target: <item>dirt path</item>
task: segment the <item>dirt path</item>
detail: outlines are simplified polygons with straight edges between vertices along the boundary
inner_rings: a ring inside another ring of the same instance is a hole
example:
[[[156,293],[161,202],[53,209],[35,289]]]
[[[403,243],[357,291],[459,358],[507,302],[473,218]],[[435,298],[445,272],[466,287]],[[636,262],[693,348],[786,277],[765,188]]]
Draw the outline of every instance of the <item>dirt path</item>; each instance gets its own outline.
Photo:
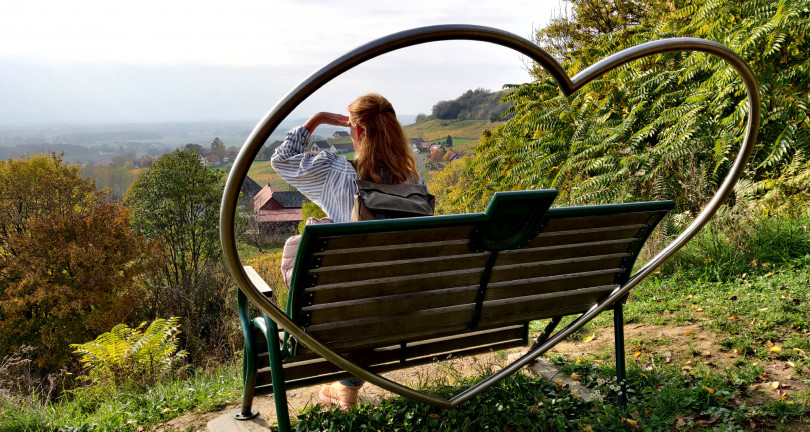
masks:
[[[625,326],[626,357],[628,364],[635,362],[644,368],[656,368],[663,358],[664,362],[680,365],[686,370],[703,364],[718,373],[734,368],[739,354],[725,350],[717,343],[717,335],[696,324],[686,326],[668,327],[644,324]],[[449,383],[462,376],[471,376],[502,367],[509,361],[506,355],[492,353],[431,364],[383,374],[387,378],[412,387],[424,384]],[[754,401],[764,402],[777,398],[789,399],[795,394],[806,390],[806,384],[799,379],[797,370],[785,362],[775,358],[760,362],[764,369],[760,382],[751,388]],[[578,341],[566,341],[553,348],[547,355],[563,355],[573,360],[583,357],[598,361],[613,361],[613,330],[611,326],[593,331],[592,335]],[[158,426],[159,431],[186,430],[204,431],[208,422],[225,414],[239,410],[239,404],[232,404],[220,411],[203,413],[189,413]],[[292,418],[300,410],[318,403],[318,386],[312,386],[287,392],[289,410]],[[261,420],[258,424],[274,424],[276,415],[272,395],[257,397],[254,406],[259,411]],[[392,396],[389,392],[372,385],[365,385],[360,394],[361,402],[377,403],[381,398]],[[807,430],[800,428],[792,430]]]

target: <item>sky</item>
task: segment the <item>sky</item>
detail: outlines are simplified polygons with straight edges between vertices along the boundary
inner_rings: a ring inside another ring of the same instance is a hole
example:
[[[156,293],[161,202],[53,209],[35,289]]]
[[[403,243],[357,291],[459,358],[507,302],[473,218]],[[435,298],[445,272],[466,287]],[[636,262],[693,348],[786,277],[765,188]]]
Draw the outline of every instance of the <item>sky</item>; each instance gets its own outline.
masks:
[[[0,28],[0,127],[54,124],[130,123],[259,120],[281,98],[305,78],[344,53],[370,41],[398,31],[428,25],[458,23],[491,26],[528,38],[561,7],[560,0],[421,0],[399,1],[377,0],[235,0],[230,2],[203,0],[42,0],[24,1],[2,0],[3,24]],[[505,83],[521,83],[529,80],[522,56],[509,49],[481,42],[449,41],[406,48],[369,61],[338,77],[310,97],[290,117],[304,118],[317,111],[345,112],[347,105],[360,94],[377,91],[390,99],[399,114],[429,113],[436,101],[454,99],[470,88],[497,90]]]

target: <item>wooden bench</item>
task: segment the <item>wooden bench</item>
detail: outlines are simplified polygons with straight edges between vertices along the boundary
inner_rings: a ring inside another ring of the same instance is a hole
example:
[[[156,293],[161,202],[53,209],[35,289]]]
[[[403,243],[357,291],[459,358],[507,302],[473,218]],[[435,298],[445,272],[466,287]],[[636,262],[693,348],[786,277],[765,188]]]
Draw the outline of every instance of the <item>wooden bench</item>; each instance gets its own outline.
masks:
[[[547,339],[563,316],[584,313],[628,280],[637,256],[650,233],[675,203],[669,201],[549,208],[558,193],[553,190],[496,193],[485,213],[306,226],[298,252],[288,300],[287,315],[307,333],[346,358],[376,373],[410,367],[450,356],[461,356],[528,345],[530,321],[553,318],[538,340]],[[245,338],[242,409],[234,416],[242,420],[257,415],[251,404],[254,395],[274,392],[280,431],[289,429],[285,390],[348,378],[348,374],[291,337],[266,316],[250,319],[247,297],[239,290],[239,313]],[[617,374],[620,384],[625,380],[621,301],[613,305],[616,333]],[[269,296],[272,291],[251,268],[247,272],[253,283]]]

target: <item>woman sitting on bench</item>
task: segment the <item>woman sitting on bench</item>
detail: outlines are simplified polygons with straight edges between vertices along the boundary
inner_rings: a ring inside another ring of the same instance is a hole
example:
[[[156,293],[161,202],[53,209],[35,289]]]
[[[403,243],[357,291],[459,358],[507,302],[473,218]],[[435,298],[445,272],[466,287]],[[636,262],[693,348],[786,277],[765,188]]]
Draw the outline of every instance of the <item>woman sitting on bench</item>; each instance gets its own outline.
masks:
[[[419,176],[412,150],[390,102],[379,94],[368,94],[360,97],[348,107],[349,116],[334,113],[320,112],[313,115],[301,126],[288,131],[284,141],[275,151],[270,162],[276,173],[324,210],[328,217],[335,223],[350,222],[356,187],[354,181],[358,179],[383,184],[425,184],[424,180]],[[349,162],[345,157],[326,150],[313,154],[304,152],[311,140],[312,133],[321,124],[348,126],[355,153],[354,162]],[[357,395],[364,381],[355,378],[322,386],[318,396],[326,403],[338,404],[344,410],[356,405]]]

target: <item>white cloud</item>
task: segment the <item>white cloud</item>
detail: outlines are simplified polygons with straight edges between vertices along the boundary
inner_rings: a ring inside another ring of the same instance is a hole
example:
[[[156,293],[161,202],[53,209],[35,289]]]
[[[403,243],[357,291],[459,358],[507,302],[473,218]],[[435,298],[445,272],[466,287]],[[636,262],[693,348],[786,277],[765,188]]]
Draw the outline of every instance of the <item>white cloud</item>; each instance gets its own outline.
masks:
[[[145,0],[135,1],[83,0],[33,0],[10,2],[3,7],[4,25],[0,27],[0,61],[3,67],[16,64],[38,72],[28,76],[0,70],[0,77],[12,75],[17,84],[0,82],[0,113],[7,113],[21,121],[36,115],[40,120],[73,104],[78,108],[63,114],[95,120],[138,121],[160,115],[167,120],[258,117],[302,79],[342,54],[376,38],[418,26],[454,23],[478,24],[500,28],[525,37],[546,20],[560,0],[526,0],[499,2],[479,0],[418,0],[406,1],[239,0],[231,2],[204,0]],[[505,48],[470,42],[442,42],[404,49],[366,63],[333,81],[303,104],[298,115],[317,109],[343,109],[359,93],[378,90],[396,102],[402,114],[425,112],[438,100],[454,98],[467,89],[479,87],[497,89],[503,84],[527,80],[519,55]]]

